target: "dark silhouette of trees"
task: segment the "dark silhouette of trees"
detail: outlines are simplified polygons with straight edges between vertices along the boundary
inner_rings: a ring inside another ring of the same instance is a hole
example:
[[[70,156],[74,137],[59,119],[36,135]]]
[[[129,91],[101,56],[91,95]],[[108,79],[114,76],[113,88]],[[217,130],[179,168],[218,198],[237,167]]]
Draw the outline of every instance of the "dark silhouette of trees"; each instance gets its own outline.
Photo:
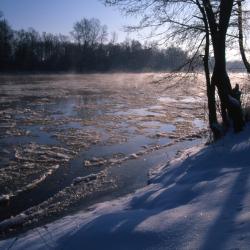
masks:
[[[95,18],[89,19],[84,18],[78,22],[75,23],[73,27],[73,31],[71,33],[73,37],[77,43],[82,45],[93,46],[98,44],[102,44],[107,41],[108,32],[107,30],[107,26],[105,25],[101,25],[100,20],[99,20]]]
[[[28,69],[33,70],[38,66],[39,62],[39,58],[41,58],[41,54],[39,48],[39,35],[35,30],[31,29],[27,30],[29,31],[21,30],[19,31],[14,33],[14,42],[15,46],[14,51],[14,67],[20,69],[20,70],[24,70]]]
[[[10,63],[12,55],[13,32],[12,31],[6,20],[3,17],[2,13],[0,11],[0,68],[3,69],[8,69],[9,66],[10,68]]]
[[[53,71],[95,72],[120,71],[131,71],[160,70],[169,71],[174,69],[188,59],[188,54],[178,47],[171,47],[167,49],[159,49],[155,44],[146,45],[134,40],[126,40],[121,43],[117,43],[117,35],[114,33],[108,43],[108,34],[107,27],[101,24],[98,19],[87,19],[85,18],[80,21],[75,23],[71,32],[72,38],[67,36],[50,34],[45,32],[41,34],[33,29],[13,31],[5,19],[1,16],[0,21],[0,71],[12,70],[21,71],[42,71],[46,72]]]

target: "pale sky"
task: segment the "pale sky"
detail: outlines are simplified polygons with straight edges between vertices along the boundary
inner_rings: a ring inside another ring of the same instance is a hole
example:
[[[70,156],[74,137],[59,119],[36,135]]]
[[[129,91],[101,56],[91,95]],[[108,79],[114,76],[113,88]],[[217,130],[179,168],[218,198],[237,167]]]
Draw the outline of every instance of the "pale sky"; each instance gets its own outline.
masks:
[[[44,31],[54,33],[61,33],[67,35],[72,29],[74,23],[84,17],[87,18],[98,18],[102,24],[106,24],[110,33],[114,31],[118,32],[118,37],[119,41],[123,41],[127,35],[123,30],[123,26],[133,23],[136,19],[122,16],[120,12],[117,9],[109,7],[105,7],[103,3],[99,0],[0,0],[0,10],[3,12],[5,17],[9,22],[13,29],[17,29],[33,27],[36,31],[42,32]]]

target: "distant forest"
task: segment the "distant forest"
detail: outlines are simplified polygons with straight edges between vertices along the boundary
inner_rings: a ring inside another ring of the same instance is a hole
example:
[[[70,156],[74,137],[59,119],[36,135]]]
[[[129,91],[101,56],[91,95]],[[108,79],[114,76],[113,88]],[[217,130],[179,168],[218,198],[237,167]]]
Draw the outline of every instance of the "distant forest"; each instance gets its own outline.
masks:
[[[170,47],[166,49],[160,49],[155,43],[149,43],[141,44],[139,41],[126,39],[124,42],[117,43],[117,36],[114,32],[109,37],[107,26],[101,24],[99,20],[94,18],[90,19],[83,18],[81,21],[75,23],[69,36],[52,34],[44,32],[40,33],[32,28],[25,30],[13,30],[8,23],[8,22],[0,12],[0,71],[5,72],[9,72],[16,71],[20,72],[24,71],[43,72],[98,72],[121,71],[170,71],[177,70],[189,60],[188,53],[177,47]],[[236,61],[228,64],[239,70],[242,68],[242,64]],[[201,68],[201,64],[197,66]]]
[[[172,70],[177,68],[185,62],[188,57],[186,52],[181,49],[176,47],[172,47],[165,49],[160,49],[154,44],[142,44],[138,41],[128,39],[121,43],[117,43],[117,36],[114,32],[109,39],[107,26],[101,24],[98,19],[83,19],[73,25],[72,31],[69,36],[60,35],[56,35],[49,33],[40,33],[31,28],[27,30],[13,30],[1,14],[0,17],[0,71],[62,71],[89,72],[95,72],[118,71],[122,70],[127,71],[160,70]]]

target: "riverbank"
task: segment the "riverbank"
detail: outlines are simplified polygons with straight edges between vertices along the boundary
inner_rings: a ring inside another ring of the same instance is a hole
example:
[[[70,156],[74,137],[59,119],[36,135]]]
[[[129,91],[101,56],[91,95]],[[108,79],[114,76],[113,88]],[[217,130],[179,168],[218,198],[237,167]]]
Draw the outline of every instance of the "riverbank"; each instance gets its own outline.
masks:
[[[134,193],[125,197],[108,202],[100,203],[89,208],[88,212],[80,212],[72,216],[68,216],[46,226],[34,229],[19,237],[0,242],[1,249],[79,249],[83,248],[88,249],[248,249],[250,242],[250,187],[249,183],[250,173],[249,163],[250,159],[250,129],[249,124],[244,131],[239,134],[229,134],[221,140],[208,146],[196,146],[184,151],[179,157],[160,167],[150,174],[150,184]]]

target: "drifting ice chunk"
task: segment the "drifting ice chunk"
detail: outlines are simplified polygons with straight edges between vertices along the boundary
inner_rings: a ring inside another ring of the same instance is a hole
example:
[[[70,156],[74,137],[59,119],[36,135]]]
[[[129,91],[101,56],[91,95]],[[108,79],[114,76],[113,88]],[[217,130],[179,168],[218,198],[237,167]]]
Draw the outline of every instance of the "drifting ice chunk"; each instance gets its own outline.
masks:
[[[78,177],[73,180],[73,185],[76,185],[82,182],[88,182],[94,180],[96,180],[98,176],[97,174],[90,174],[90,175],[83,177]]]

